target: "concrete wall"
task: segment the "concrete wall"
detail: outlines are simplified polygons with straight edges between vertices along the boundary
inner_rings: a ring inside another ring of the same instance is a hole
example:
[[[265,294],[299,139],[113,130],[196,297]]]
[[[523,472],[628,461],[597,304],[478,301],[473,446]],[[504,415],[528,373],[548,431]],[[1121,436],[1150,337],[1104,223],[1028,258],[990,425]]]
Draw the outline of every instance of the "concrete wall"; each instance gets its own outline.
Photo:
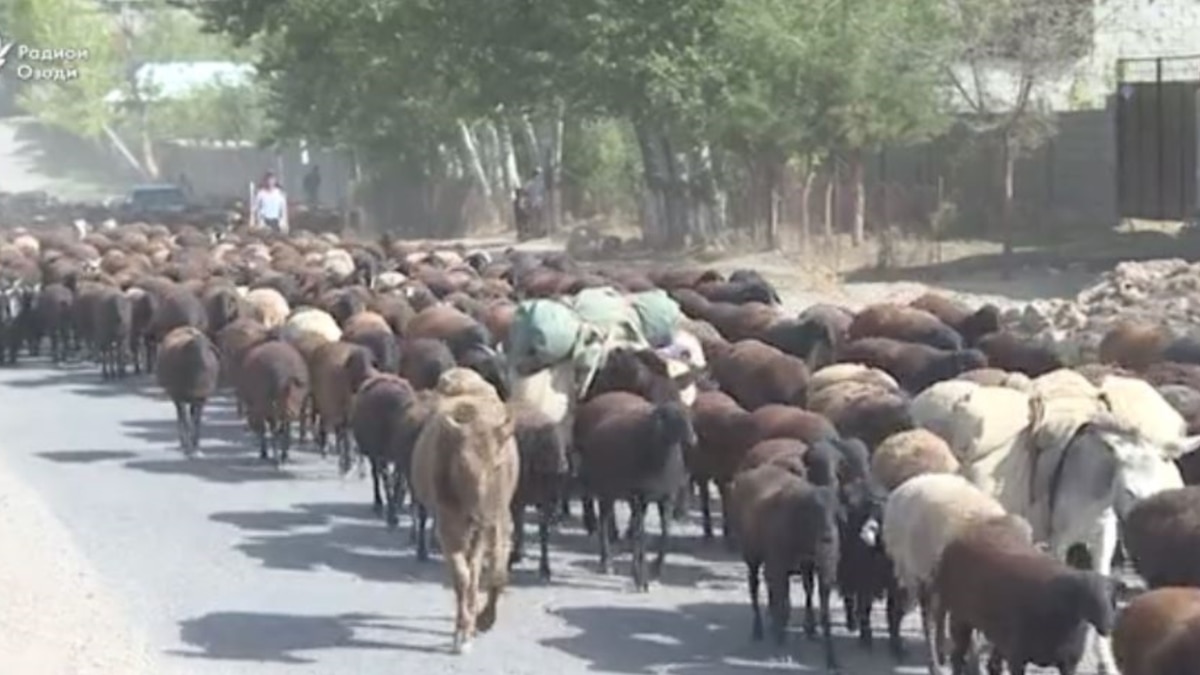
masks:
[[[301,160],[301,151],[295,148],[279,152],[250,146],[185,144],[170,142],[157,145],[157,154],[163,180],[174,181],[183,173],[188,177],[197,195],[220,197],[241,197],[246,195],[248,182],[259,180],[266,171],[273,171],[281,178],[284,189],[295,199],[303,199],[302,179],[309,169]],[[351,176],[351,165],[343,152],[309,150],[309,160],[320,167],[322,179],[319,197],[323,205],[336,206],[347,198],[348,182]]]

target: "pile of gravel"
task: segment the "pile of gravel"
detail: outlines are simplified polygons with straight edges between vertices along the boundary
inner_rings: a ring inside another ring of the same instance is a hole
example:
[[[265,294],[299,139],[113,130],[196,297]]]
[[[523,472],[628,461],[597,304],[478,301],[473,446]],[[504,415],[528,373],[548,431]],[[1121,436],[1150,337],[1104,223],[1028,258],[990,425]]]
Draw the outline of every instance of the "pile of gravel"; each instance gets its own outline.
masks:
[[[1200,324],[1200,263],[1189,263],[1179,258],[1139,262],[1124,262],[1102,275],[1096,283],[1080,292],[1074,299],[1035,300],[1022,308],[1008,309],[1003,316],[1004,326],[1010,330],[1056,346],[1066,359],[1076,363],[1093,359],[1103,336],[1118,319],[1139,320],[1165,325],[1180,335],[1193,333]]]

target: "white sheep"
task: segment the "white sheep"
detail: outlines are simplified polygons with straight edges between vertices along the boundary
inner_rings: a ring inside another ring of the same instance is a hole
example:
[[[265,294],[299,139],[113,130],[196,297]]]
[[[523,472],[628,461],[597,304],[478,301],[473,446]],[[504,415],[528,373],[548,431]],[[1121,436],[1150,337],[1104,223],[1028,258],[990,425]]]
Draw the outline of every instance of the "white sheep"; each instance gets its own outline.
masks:
[[[407,276],[400,272],[396,271],[385,271],[376,276],[374,280],[374,290],[381,293],[395,290],[401,287],[407,280]]]
[[[284,340],[297,347],[306,340],[315,337],[321,338],[323,342],[335,342],[341,339],[342,331],[337,322],[328,312],[315,307],[301,307],[291,314],[284,324],[281,335]]]
[[[821,368],[812,374],[809,380],[808,389],[810,395],[828,386],[838,383],[851,380],[874,383],[885,390],[896,391],[900,389],[899,385],[891,375],[883,370],[856,363],[838,363]]]
[[[245,296],[246,301],[250,304],[262,322],[268,329],[283,326],[290,313],[290,307],[286,299],[279,291],[268,287],[251,289]]]
[[[338,282],[342,282],[350,278],[355,273],[355,263],[350,253],[343,249],[335,248],[325,252],[321,265],[323,271],[326,277]]]
[[[912,477],[932,473],[957,474],[961,466],[944,439],[925,429],[911,429],[894,434],[880,443],[871,456],[871,475],[888,491],[893,490]]]
[[[1195,448],[1200,441],[1200,437],[1191,438],[1187,437],[1187,424],[1182,416],[1157,389],[1142,379],[1108,374],[1102,381],[1099,388],[1113,415],[1125,423],[1137,429],[1143,437],[1162,448],[1167,457],[1175,459]]]
[[[954,407],[981,386],[977,383],[963,380],[948,380],[933,384],[914,397],[910,405],[910,414],[914,425],[931,431],[949,442],[953,436],[950,423]]]

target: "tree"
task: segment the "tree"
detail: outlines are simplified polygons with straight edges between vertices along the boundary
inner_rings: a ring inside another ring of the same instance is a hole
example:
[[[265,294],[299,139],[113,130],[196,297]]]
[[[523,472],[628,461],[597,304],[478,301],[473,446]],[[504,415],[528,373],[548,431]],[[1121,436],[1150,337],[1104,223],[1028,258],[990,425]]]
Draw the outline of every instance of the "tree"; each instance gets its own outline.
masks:
[[[1041,144],[1054,131],[1049,88],[1060,76],[1068,72],[1090,48],[1095,18],[1093,4],[1069,0],[947,0],[940,5],[942,25],[947,26],[954,58],[946,62],[945,75],[952,86],[955,106],[968,112],[970,128],[976,135],[995,138],[1002,155],[1002,221],[1005,255],[1011,254],[1014,223],[1014,166],[1021,154]]]

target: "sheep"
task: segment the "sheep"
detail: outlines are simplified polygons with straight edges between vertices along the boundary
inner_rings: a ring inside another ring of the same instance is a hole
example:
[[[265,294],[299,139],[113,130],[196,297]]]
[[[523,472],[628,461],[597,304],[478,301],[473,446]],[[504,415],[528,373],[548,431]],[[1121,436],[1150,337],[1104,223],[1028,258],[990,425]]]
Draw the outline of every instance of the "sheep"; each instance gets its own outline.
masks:
[[[803,360],[786,354],[760,341],[751,339],[737,342],[725,353],[712,360],[711,366],[712,374],[721,387],[748,409],[752,410],[771,403],[798,405],[804,405],[808,378],[808,368]]]
[[[1126,549],[1137,571],[1152,589],[1168,586],[1185,586],[1200,587],[1200,487],[1186,487],[1163,491],[1140,502],[1129,513],[1123,524],[1123,537]]]
[[[870,448],[874,448],[886,438],[897,432],[912,428],[912,421],[909,409],[909,397],[901,392],[883,390],[854,381],[827,386],[810,399],[809,409],[826,417],[843,437],[859,438]]]
[[[1032,387],[1032,381],[1030,377],[1020,372],[1011,372],[993,367],[970,370],[960,374],[955,379],[967,381],[986,386],[1006,387],[1020,391],[1029,391]]]
[[[1007,515],[1004,508],[992,497],[959,475],[932,473],[909,478],[891,492],[885,505],[882,531],[884,546],[893,562],[897,582],[901,590],[920,601],[924,638],[930,651],[929,665],[931,674],[937,674],[936,666],[940,661],[935,652],[936,605],[931,603],[936,571],[947,546],[971,524]],[[936,628],[937,645],[942,644],[942,630]]]
[[[217,388],[220,369],[220,360],[218,351],[203,331],[191,326],[180,326],[163,337],[157,354],[156,377],[157,383],[167,394],[175,406],[178,432],[181,446],[188,457],[198,455],[201,432],[201,422],[205,405]]]
[[[301,417],[305,402],[309,395],[310,377],[304,358],[299,351],[284,341],[272,340],[260,344],[249,351],[243,360],[238,395],[245,403],[248,424],[259,440],[260,459],[268,461],[268,433],[270,434],[274,461],[278,466],[287,462],[291,443],[291,423]]]
[[[248,308],[243,308],[244,303],[234,288],[223,285],[217,285],[206,290],[203,296],[203,300],[207,314],[209,331],[214,335],[226,325],[241,316]]]
[[[917,428],[896,433],[879,444],[871,458],[871,474],[889,493],[909,479],[922,474],[935,473],[956,474],[961,467],[945,440],[929,430]]]
[[[859,363],[884,370],[894,377],[906,391],[915,395],[934,383],[954,377],[963,372],[988,366],[986,356],[980,351],[973,349],[946,351],[920,344],[910,343],[888,338],[864,338],[847,343],[839,353],[838,360],[844,363]]]
[[[1191,675],[1200,661],[1200,590],[1193,588],[1160,588],[1144,593],[1132,601],[1117,618],[1113,632],[1113,648],[1116,662],[1122,675]]]
[[[241,374],[241,367],[245,354],[254,347],[271,338],[271,332],[255,318],[243,317],[227,324],[216,334],[216,341],[221,357],[221,369],[220,382],[226,386],[232,386],[235,391],[238,389],[237,382]],[[238,416],[243,415],[244,402],[238,396],[236,402]]]
[[[816,413],[785,405],[771,404],[752,411],[751,415],[756,430],[752,440],[757,441],[772,438],[793,438],[809,443],[838,437],[837,429],[824,417]]]
[[[808,450],[809,444],[799,440],[790,438],[771,438],[754,444],[746,451],[733,476],[766,464],[771,464],[783,467],[799,476],[806,475],[803,459]]]
[[[358,387],[349,412],[349,424],[360,453],[370,461],[374,496],[373,507],[376,515],[384,515],[388,528],[395,528],[398,523],[398,508],[403,501],[406,477],[409,471],[414,445],[422,427],[432,409],[432,402],[416,393],[406,381],[394,375],[383,373],[370,369],[370,374]],[[361,351],[356,351],[350,356],[369,366],[369,358]]]
[[[1196,365],[1200,365],[1200,342],[1195,337],[1189,336],[1182,336],[1171,341],[1162,353],[1162,359],[1168,361]]]
[[[830,364],[841,341],[841,335],[837,332],[835,327],[817,317],[806,318],[780,319],[771,323],[757,336],[761,341],[790,355],[802,359],[810,368],[814,369]]]
[[[1157,387],[1161,387],[1165,385],[1182,385],[1187,386],[1200,392],[1200,366],[1194,364],[1165,361],[1153,364],[1140,373],[1141,377]]]
[[[453,577],[457,607],[453,649],[460,654],[468,651],[476,631],[487,631],[494,625],[499,597],[507,583],[507,563],[513,528],[510,507],[520,475],[520,456],[516,446],[514,420],[494,389],[471,370],[455,369],[445,372],[439,382],[440,399],[418,437],[412,454],[411,481],[415,501],[433,512],[440,546]],[[452,382],[466,378],[467,372],[477,380],[465,393],[454,396]],[[481,610],[478,594],[484,588],[488,598]]]
[[[102,377],[106,379],[113,377],[125,378],[129,344],[132,333],[132,304],[128,296],[118,289],[110,289],[96,306],[96,316],[94,322],[97,346],[101,362]]]
[[[742,304],[750,302],[756,302],[769,305],[780,304],[779,296],[772,286],[761,279],[745,281],[714,281],[701,283],[695,286],[695,290],[711,302],[721,302],[735,304]]]
[[[200,300],[188,290],[178,286],[168,290],[160,296],[149,326],[148,334],[150,339],[148,346],[148,358],[152,361],[156,360],[154,356],[157,346],[168,332],[176,328],[184,326],[191,326],[201,330],[207,330],[208,319],[206,310]]]
[[[315,438],[321,457],[327,456],[329,431],[333,432],[336,453],[339,459],[339,469],[344,476],[351,468],[350,425],[350,412],[351,402],[357,388],[357,383],[352,383],[346,365],[351,355],[365,348],[355,344],[344,342],[329,342],[317,348],[308,361],[311,383],[311,391],[314,408],[319,420]]]
[[[760,574],[765,569],[773,637],[782,646],[790,613],[789,578],[793,573],[802,573],[807,593],[805,623],[806,634],[816,637],[817,618],[812,611],[812,591],[815,577],[826,664],[832,671],[839,668],[832,638],[830,614],[830,596],[836,577],[839,554],[837,480],[835,471],[836,455],[832,450],[812,448],[805,455],[806,477],[800,477],[782,467],[767,464],[738,475],[731,488],[731,512],[735,514],[739,541],[746,566],[753,617],[753,639],[762,640],[763,630],[759,601]]]
[[[616,346],[605,355],[603,364],[596,372],[587,390],[580,398],[580,402],[585,402],[605,393],[613,391],[626,391],[637,394],[654,403],[663,403],[682,400],[678,384],[669,376],[667,363],[651,349],[636,349],[625,346]]]
[[[610,565],[609,536],[613,526],[613,502],[619,498],[630,501],[633,554],[633,580],[638,591],[648,590],[649,584],[645,565],[644,520],[647,505],[653,501],[658,507],[661,529],[657,556],[649,572],[656,576],[661,573],[670,533],[666,504],[686,482],[684,448],[695,445],[696,436],[687,411],[680,403],[673,402],[656,405],[626,392],[610,392],[579,406],[575,420],[573,437],[579,460],[579,478],[586,491],[600,502],[600,519],[598,526],[601,568],[607,574]]]
[[[532,506],[537,509],[540,552],[539,579],[549,581],[551,577],[549,557],[549,536],[555,513],[554,508],[564,497],[571,471],[566,442],[558,425],[541,411],[524,406],[517,406],[515,410],[515,432],[520,458],[520,475],[515,495],[511,503],[514,526],[514,538],[512,550],[508,563],[510,567],[521,561],[524,555],[524,529],[526,508]]]
[[[909,303],[910,307],[928,312],[961,334],[967,345],[975,345],[980,338],[999,330],[1000,310],[996,305],[988,303],[973,312],[970,308],[958,301],[935,293],[926,293]]]
[[[360,312],[349,319],[345,326],[341,339],[364,347],[372,353],[378,366],[382,371],[394,373],[399,371],[400,349],[393,331],[384,318],[373,312]]]
[[[268,328],[282,327],[289,317],[291,311],[289,303],[282,293],[271,287],[260,287],[249,290],[244,299],[258,319]]]
[[[721,497],[723,535],[727,546],[732,544],[732,529],[728,509],[729,502],[728,491],[730,483],[751,444],[756,428],[752,416],[731,397],[720,391],[700,392],[691,408],[697,444],[685,454],[686,465],[693,481],[699,485],[702,514],[702,526],[705,539],[713,539],[711,508],[710,482],[715,484]]]
[[[950,632],[953,643],[951,662],[955,672],[962,672],[976,629],[993,645],[987,670],[999,673],[1001,661],[1006,662],[1012,674],[1024,674],[1028,665],[1055,666],[1061,675],[1073,675],[1083,657],[1089,623],[1103,636],[1112,630],[1115,611],[1113,582],[1094,572],[1077,570],[1033,547],[1028,527],[1011,516],[969,524],[945,547],[937,567],[934,585],[939,626],[947,612],[950,616]]]
[[[963,345],[962,337],[953,329],[928,312],[910,307],[892,304],[877,304],[866,307],[856,314],[847,331],[848,340],[857,340],[865,338],[888,338],[916,343],[943,350],[954,351],[962,349]]]
[[[339,341],[342,336],[342,330],[332,315],[325,311],[314,307],[300,307],[277,326],[282,326],[281,335],[282,339],[296,347],[308,335],[319,337],[321,343]],[[264,320],[264,325],[269,329],[275,326]]]
[[[454,357],[447,345],[440,340],[428,338],[406,339],[401,351],[398,370],[401,377],[405,378],[418,391],[435,388],[439,379],[443,373],[455,367]]]
[[[1053,349],[1006,331],[998,331],[982,337],[975,346],[986,355],[988,363],[991,367],[1024,374],[1030,377],[1035,377],[1065,367],[1063,361]]]
[[[1103,337],[1099,346],[1099,359],[1102,363],[1119,365],[1132,370],[1142,370],[1154,363],[1163,360],[1165,351],[1172,340],[1172,336],[1164,327],[1134,320],[1120,320]]]
[[[810,397],[828,386],[849,380],[865,383],[887,391],[900,390],[900,385],[892,376],[883,370],[854,363],[838,363],[821,368],[812,374],[809,381]]]
[[[71,338],[71,325],[70,318],[74,297],[70,289],[59,283],[52,283],[43,287],[37,297],[35,309],[39,323],[48,334],[50,342],[50,353],[53,363],[57,365],[66,359],[70,348]]]

